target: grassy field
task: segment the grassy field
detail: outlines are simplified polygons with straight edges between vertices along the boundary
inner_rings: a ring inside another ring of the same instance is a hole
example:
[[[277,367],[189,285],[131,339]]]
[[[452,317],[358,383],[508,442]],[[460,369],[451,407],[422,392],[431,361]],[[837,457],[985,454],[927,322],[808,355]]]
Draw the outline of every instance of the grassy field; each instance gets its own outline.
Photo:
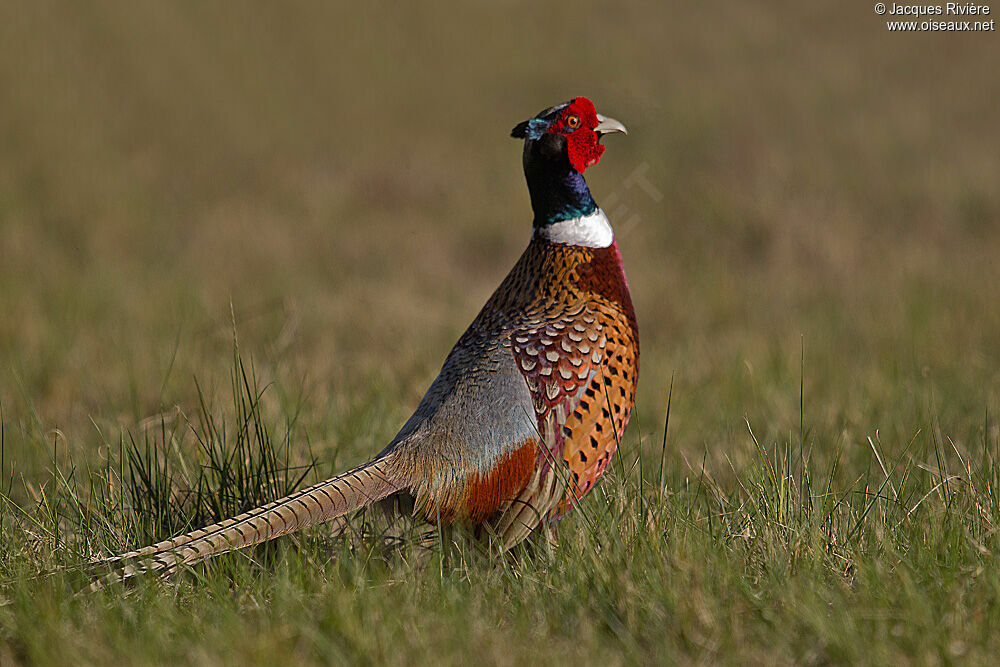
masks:
[[[997,33],[890,33],[870,5],[837,3],[569,5],[512,2],[460,8],[444,3],[163,3],[4,3],[0,17],[0,663],[394,663],[886,663],[991,662],[1000,651],[1000,149]],[[410,414],[452,344],[526,244],[531,216],[511,126],[540,109],[581,93],[630,127],[587,178],[617,228],[641,327],[642,363],[637,409],[615,467],[560,529],[560,544],[493,558],[459,537],[426,557],[382,557],[370,542],[334,540],[317,532],[177,578],[85,593],[85,562],[343,469],[381,449]]]

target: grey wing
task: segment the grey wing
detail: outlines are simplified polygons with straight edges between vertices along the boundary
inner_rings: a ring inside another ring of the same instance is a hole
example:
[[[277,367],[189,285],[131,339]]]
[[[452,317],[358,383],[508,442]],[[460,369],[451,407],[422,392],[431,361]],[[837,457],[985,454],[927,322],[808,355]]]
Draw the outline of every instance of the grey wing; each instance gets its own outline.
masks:
[[[523,375],[516,365],[508,336],[474,336],[466,334],[454,348],[414,413],[382,454],[396,452],[399,463],[413,481],[411,491],[420,504],[430,504],[440,508],[457,508],[463,499],[470,479],[484,479],[524,443],[539,438],[532,398]]]

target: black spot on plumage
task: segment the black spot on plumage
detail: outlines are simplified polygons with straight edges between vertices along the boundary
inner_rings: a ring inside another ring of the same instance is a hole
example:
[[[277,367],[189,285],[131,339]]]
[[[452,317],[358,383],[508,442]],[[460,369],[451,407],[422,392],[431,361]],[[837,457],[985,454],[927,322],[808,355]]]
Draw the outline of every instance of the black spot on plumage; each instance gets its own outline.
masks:
[[[579,454],[581,462],[586,463],[587,461],[587,457],[584,451],[580,449]]]
[[[591,443],[591,447],[594,449],[598,449],[599,445],[599,443],[596,437],[592,436],[590,438]]]

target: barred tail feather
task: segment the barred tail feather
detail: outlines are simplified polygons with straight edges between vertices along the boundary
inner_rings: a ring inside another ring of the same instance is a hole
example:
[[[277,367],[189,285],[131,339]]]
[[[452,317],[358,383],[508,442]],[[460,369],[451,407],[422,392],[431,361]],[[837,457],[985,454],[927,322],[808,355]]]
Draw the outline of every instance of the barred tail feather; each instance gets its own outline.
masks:
[[[147,572],[170,573],[180,566],[194,564],[224,553],[264,542],[309,526],[325,522],[361,508],[384,498],[401,489],[404,485],[398,474],[392,470],[391,455],[367,463],[278,500],[215,524],[141,549],[123,554],[104,563],[114,565],[117,570],[98,581],[97,586],[116,580],[123,581]]]

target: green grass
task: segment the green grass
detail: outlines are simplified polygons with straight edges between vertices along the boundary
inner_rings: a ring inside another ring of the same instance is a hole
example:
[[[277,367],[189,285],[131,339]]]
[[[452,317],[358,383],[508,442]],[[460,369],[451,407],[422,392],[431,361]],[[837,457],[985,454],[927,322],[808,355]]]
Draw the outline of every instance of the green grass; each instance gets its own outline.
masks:
[[[6,659],[18,662],[107,662],[125,657],[136,662],[282,660],[353,662],[462,661],[472,653],[497,662],[596,660],[645,662],[653,659],[824,662],[885,662],[908,658],[989,660],[997,649],[1000,579],[995,568],[1000,516],[1000,443],[985,415],[980,443],[966,451],[940,430],[935,420],[904,443],[886,444],[871,436],[866,454],[846,455],[841,444],[823,464],[816,461],[817,439],[804,419],[809,404],[800,393],[800,423],[789,439],[761,442],[747,426],[754,453],[746,464],[726,471],[727,483],[699,464],[689,467],[665,454],[652,457],[629,444],[591,499],[563,522],[558,547],[535,543],[499,559],[457,533],[419,557],[409,548],[386,555],[373,537],[333,538],[319,530],[250,552],[229,555],[167,583],[148,577],[127,588],[114,584],[94,593],[85,589],[98,569],[84,565],[90,555],[130,549],[264,502],[301,483],[304,475],[279,453],[286,451],[295,415],[266,415],[259,407],[268,390],[237,356],[229,408],[201,407],[196,419],[161,420],[138,439],[129,434],[103,470],[55,469],[33,505],[15,507],[10,479],[3,497],[0,624]]]
[[[367,3],[348,14],[332,3],[151,3],[99,0],[88,5],[40,2],[0,5],[0,492],[0,663],[233,662],[302,658],[312,662],[628,662],[990,662],[997,653],[1000,406],[1000,177],[995,34],[890,34],[869,7],[832,2],[734,6],[505,3],[456,10],[451,3]],[[419,559],[405,550],[385,560],[373,539],[335,540],[321,530],[163,582],[86,594],[82,563],[224,515],[363,461],[385,445],[413,410],[455,340],[514,261],[528,237],[529,206],[511,126],[541,108],[580,93],[629,126],[629,137],[615,137],[587,179],[617,228],[640,323],[642,358],[636,412],[608,478],[561,524],[559,548],[537,547],[498,561],[462,540]]]

